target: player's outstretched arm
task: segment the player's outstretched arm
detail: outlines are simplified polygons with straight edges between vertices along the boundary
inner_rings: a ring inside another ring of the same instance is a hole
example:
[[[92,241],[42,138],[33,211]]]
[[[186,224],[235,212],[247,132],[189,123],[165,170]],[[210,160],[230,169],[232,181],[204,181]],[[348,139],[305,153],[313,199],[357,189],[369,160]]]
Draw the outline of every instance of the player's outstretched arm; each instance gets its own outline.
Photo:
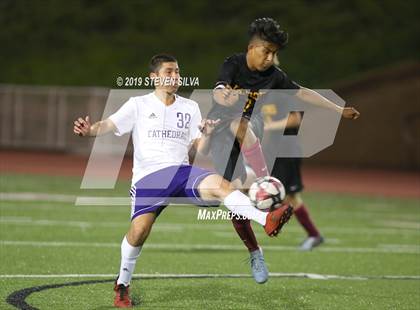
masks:
[[[85,119],[80,117],[74,121],[74,125],[73,132],[80,136],[100,136],[112,132],[116,131],[116,127],[114,123],[109,119],[104,120],[91,124],[89,116],[86,116]]]
[[[327,108],[334,110],[339,113],[345,118],[350,119],[356,119],[361,115],[356,109],[352,107],[348,107],[342,108],[313,90],[306,88],[302,87],[302,88],[298,90],[296,96],[303,101],[312,104],[322,107]]]

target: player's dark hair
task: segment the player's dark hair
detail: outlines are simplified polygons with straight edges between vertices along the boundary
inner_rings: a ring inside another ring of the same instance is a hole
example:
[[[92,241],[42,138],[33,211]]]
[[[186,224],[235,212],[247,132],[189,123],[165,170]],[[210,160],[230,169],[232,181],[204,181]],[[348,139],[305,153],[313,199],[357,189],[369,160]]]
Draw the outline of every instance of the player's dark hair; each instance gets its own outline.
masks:
[[[288,33],[280,29],[280,26],[274,19],[265,17],[266,18],[259,18],[255,20],[250,24],[248,32],[250,39],[251,40],[256,37],[268,42],[273,43],[279,46],[280,49],[286,46],[288,41]]]
[[[162,64],[162,63],[169,62],[177,62],[177,60],[174,56],[167,54],[157,54],[152,57],[150,61],[149,68],[151,72],[157,72],[160,68]]]

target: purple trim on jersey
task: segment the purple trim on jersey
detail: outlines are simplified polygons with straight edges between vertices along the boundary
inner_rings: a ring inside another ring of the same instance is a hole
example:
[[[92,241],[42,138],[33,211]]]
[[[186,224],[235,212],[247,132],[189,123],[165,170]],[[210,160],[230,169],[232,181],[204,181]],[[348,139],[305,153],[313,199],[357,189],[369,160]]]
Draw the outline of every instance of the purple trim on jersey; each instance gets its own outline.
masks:
[[[131,220],[142,214],[154,212],[160,213],[170,202],[170,197],[185,198],[185,203],[192,204],[202,205],[203,203],[198,190],[198,186],[204,178],[215,173],[198,167],[187,165],[171,166],[157,171],[145,176],[136,183],[130,190],[130,195],[132,198],[132,211]],[[216,204],[213,201],[212,205]]]

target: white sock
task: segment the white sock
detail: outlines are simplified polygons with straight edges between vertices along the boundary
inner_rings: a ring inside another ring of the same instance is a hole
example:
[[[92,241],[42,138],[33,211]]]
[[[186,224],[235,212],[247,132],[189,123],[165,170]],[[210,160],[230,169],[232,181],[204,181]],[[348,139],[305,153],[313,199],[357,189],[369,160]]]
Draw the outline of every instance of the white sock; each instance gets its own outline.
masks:
[[[124,284],[125,286],[129,286],[135,267],[136,261],[140,254],[141,246],[137,247],[131,246],[128,242],[126,236],[125,236],[121,244],[121,262],[119,276],[116,284]]]
[[[248,196],[238,190],[231,193],[225,197],[224,202],[225,206],[231,211],[236,214],[243,216],[255,221],[264,226],[266,222],[267,213],[259,210],[253,206]]]

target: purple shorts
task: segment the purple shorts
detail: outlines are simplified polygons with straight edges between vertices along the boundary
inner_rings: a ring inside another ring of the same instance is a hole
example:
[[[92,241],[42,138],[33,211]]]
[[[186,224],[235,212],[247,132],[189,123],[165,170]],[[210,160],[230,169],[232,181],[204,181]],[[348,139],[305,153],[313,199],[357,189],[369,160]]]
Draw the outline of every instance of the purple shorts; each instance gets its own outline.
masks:
[[[171,202],[171,198],[175,198],[176,202],[180,203],[202,205],[206,203],[199,197],[198,186],[204,178],[215,173],[201,168],[189,165],[181,165],[167,167],[147,175],[138,181],[135,185],[131,187],[130,194],[132,201],[131,220],[142,214],[156,212],[158,216],[162,210]],[[221,202],[208,202],[209,205],[217,205]]]

